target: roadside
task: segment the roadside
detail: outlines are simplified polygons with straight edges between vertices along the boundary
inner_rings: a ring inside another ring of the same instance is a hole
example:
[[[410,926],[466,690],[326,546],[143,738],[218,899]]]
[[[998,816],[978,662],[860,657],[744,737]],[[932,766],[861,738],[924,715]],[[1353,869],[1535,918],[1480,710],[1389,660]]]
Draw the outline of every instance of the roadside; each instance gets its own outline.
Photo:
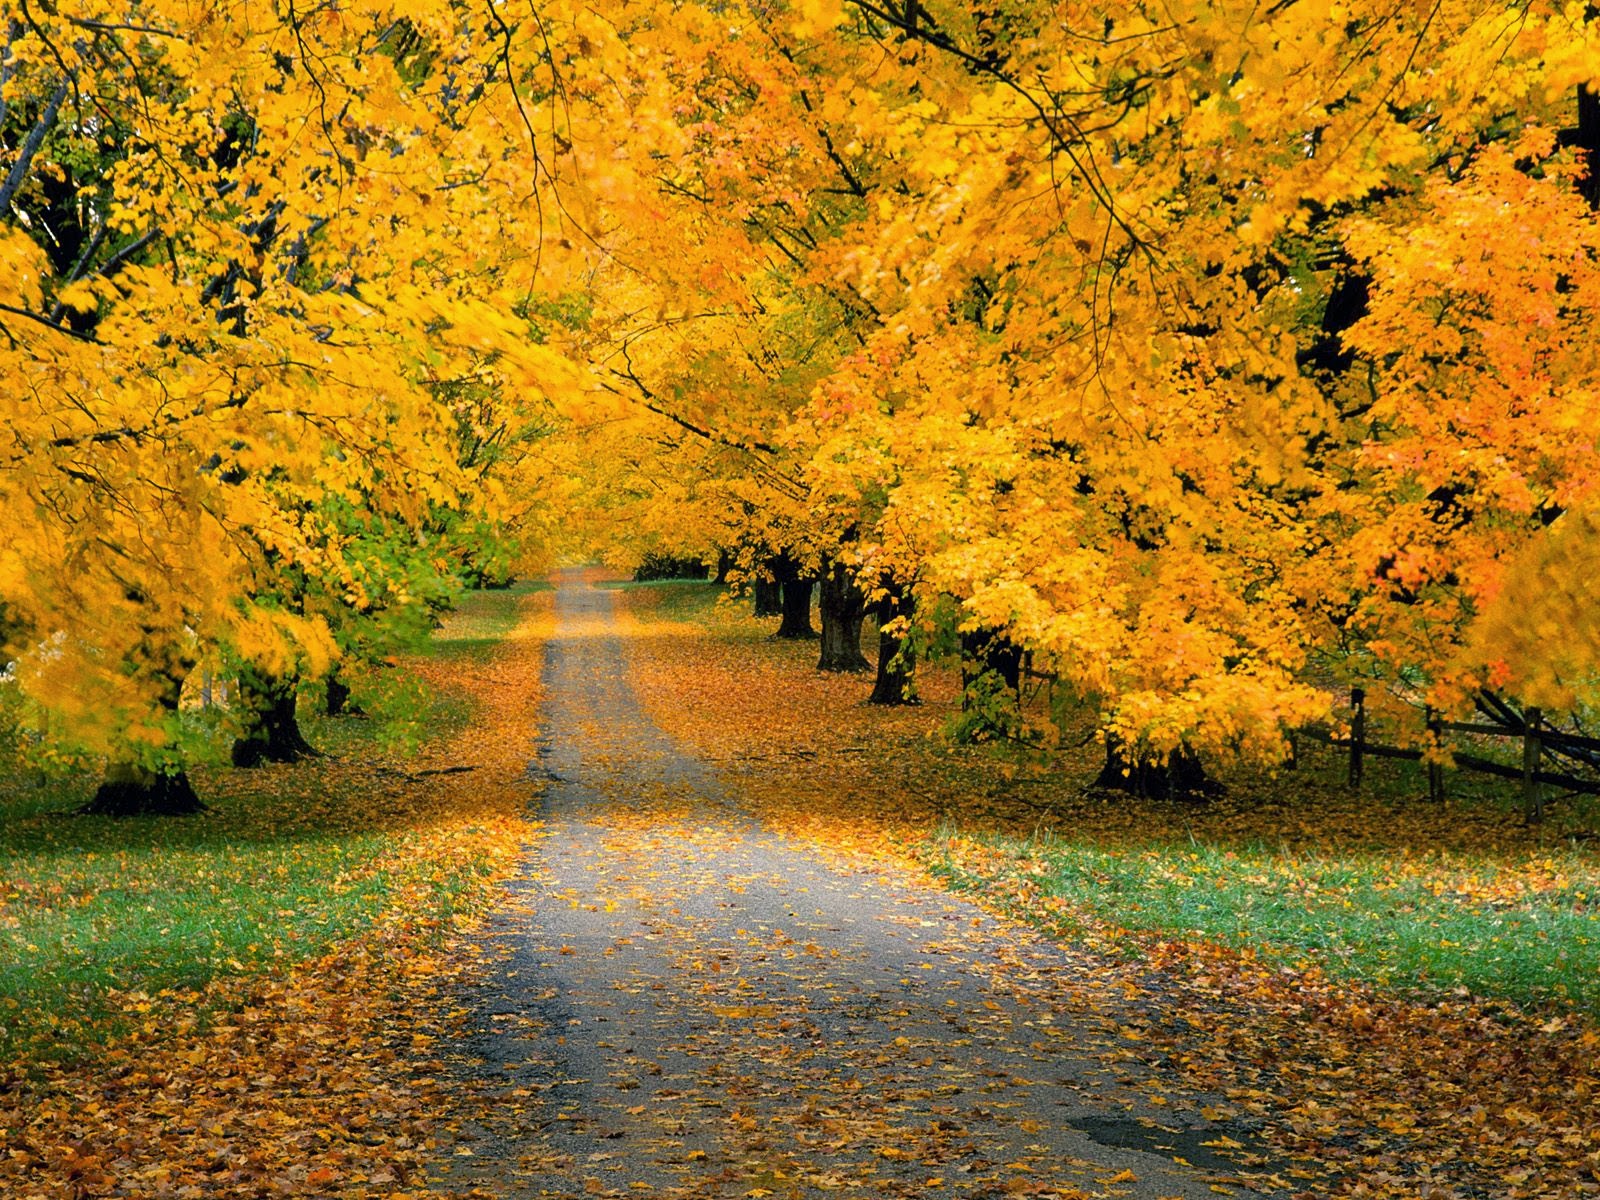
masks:
[[[1477,802],[1423,807],[1407,798],[1403,777],[1357,799],[1344,796],[1314,764],[1274,780],[1236,780],[1229,800],[1199,808],[1084,795],[1062,779],[997,765],[987,752],[946,748],[935,734],[956,703],[952,683],[935,679],[922,709],[886,711],[863,706],[864,680],[818,675],[813,645],[777,643],[741,609],[711,607],[711,589],[626,589],[640,698],[658,723],[730,774],[764,820],[827,851],[914,864],[983,903],[1102,955],[1103,968],[1146,999],[1145,1055],[1225,1097],[1216,1113],[1263,1120],[1277,1151],[1335,1179],[1341,1195],[1559,1197],[1600,1193],[1600,1122],[1593,1111],[1600,1043],[1592,1006],[1598,868],[1591,848],[1518,835],[1506,815]],[[1476,993],[1438,972],[1472,968]],[[1462,925],[1481,933],[1483,945],[1457,945]]]
[[[340,757],[255,772],[196,772],[212,813],[194,818],[117,822],[47,815],[71,802],[21,789],[6,796],[3,934],[12,938],[0,1003],[9,1052],[0,1072],[0,1193],[21,1200],[98,1197],[233,1196],[403,1197],[417,1181],[446,1108],[436,1049],[449,981],[473,965],[469,952],[445,953],[491,902],[535,828],[526,811],[534,790],[527,779],[549,595],[473,594],[413,671],[434,689],[428,736],[417,758],[386,756],[356,718],[314,729],[313,737]]]

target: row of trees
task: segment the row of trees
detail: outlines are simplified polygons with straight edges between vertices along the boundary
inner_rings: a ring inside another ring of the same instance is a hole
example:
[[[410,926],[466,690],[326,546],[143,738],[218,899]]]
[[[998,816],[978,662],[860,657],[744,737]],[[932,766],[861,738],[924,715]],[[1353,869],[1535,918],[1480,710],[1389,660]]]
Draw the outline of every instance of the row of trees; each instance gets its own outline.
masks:
[[[26,701],[132,787],[104,803],[138,808],[176,779],[178,692],[196,662],[243,664],[265,693],[382,647],[384,623],[450,586],[514,522],[529,545],[729,556],[736,573],[795,595],[814,578],[846,623],[878,604],[890,632],[964,647],[1005,674],[1023,655],[1086,704],[1131,757],[1282,754],[1286,729],[1326,714],[1334,681],[1359,680],[1400,707],[1462,708],[1485,688],[1565,712],[1593,699],[1600,630],[1589,582],[1600,563],[1596,501],[1600,23],[1582,3],[1091,3],[1020,0],[696,0],[507,6],[463,1],[179,5],[167,0],[2,0],[0,330],[12,447],[0,483],[11,535],[0,555],[7,651]]]
[[[1600,640],[1595,602],[1600,274],[1600,25],[1591,6],[1552,3],[1144,4],[809,0],[790,9],[720,4],[619,16],[600,127],[627,125],[626,143],[603,143],[611,198],[648,208],[646,223],[618,218],[597,264],[587,344],[598,380],[635,404],[636,416],[584,430],[573,451],[621,545],[733,554],[756,581],[802,574],[863,596],[930,637],[939,623],[1002,672],[1021,653],[1096,710],[1129,757],[1283,755],[1286,729],[1327,717],[1340,683],[1359,682],[1418,727],[1423,706],[1460,711],[1486,690],[1571,714],[1594,700]]]
[[[245,764],[298,752],[291,724],[297,681],[327,679],[337,701],[340,662],[382,657],[467,579],[503,571],[500,524],[517,509],[500,476],[536,441],[571,368],[538,339],[542,150],[518,105],[549,56],[504,29],[494,13],[462,4],[64,2],[0,4],[0,127],[6,166],[0,201],[0,375],[6,379],[0,589],[14,719],[50,736],[46,749],[110,762],[94,811],[190,811],[200,805],[183,772],[182,688],[198,665],[238,675],[245,719],[234,759]]]

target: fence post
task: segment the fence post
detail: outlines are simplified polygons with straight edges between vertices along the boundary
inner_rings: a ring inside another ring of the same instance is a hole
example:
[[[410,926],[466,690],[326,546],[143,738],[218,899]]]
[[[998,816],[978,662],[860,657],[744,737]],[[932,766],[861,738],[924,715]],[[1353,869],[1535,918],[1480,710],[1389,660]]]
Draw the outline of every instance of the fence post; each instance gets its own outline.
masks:
[[[1430,757],[1427,764],[1429,801],[1440,802],[1444,799],[1443,767],[1436,757]],[[1436,755],[1442,747],[1442,729],[1440,719],[1435,711],[1429,706],[1425,711],[1426,724],[1431,745],[1431,755]]]
[[[1351,691],[1352,717],[1350,731],[1350,752],[1348,770],[1348,786],[1352,789],[1360,789],[1363,773],[1363,746],[1366,730],[1366,716],[1364,707],[1365,693],[1361,687],[1353,687]]]
[[[1537,778],[1543,745],[1537,729],[1543,717],[1540,708],[1527,708],[1524,714],[1523,765],[1523,783],[1525,822],[1529,824],[1543,823],[1543,793]]]

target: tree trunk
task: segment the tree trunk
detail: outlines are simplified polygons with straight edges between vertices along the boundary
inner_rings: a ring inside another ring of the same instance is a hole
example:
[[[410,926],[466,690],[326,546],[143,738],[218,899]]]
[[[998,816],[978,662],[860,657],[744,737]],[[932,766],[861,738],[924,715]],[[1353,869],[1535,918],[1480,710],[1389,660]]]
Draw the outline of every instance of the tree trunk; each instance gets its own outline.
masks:
[[[1129,756],[1126,745],[1119,738],[1108,736],[1106,743],[1106,762],[1092,786],[1104,790],[1125,792],[1151,799],[1195,799],[1220,794],[1223,788],[1207,775],[1197,755],[1187,746],[1180,747],[1165,763],[1150,759],[1134,759]]]
[[[1577,146],[1587,153],[1587,170],[1579,185],[1583,194],[1592,208],[1600,208],[1600,92],[1585,84],[1579,88],[1578,97]]]
[[[782,615],[782,589],[776,580],[758,577],[754,585],[754,615],[758,618],[778,616]]]
[[[774,636],[784,639],[809,640],[819,636],[812,626],[810,617],[813,580],[809,577],[802,577],[798,564],[785,553],[773,564],[773,574],[781,589],[782,621]]]
[[[273,677],[247,669],[241,673],[238,695],[244,706],[248,723],[246,731],[232,746],[232,762],[235,767],[256,768],[267,762],[291,763],[320,753],[306,741],[298,726],[296,710],[297,679]]]
[[[356,716],[362,715],[361,707],[349,705],[349,700],[352,690],[342,679],[336,670],[325,676],[324,715],[331,716],[351,715]]]
[[[961,633],[963,691],[960,718],[952,728],[957,741],[975,743],[991,740],[1023,737],[1026,725],[1021,711],[1020,681],[1023,651],[999,629],[982,628]]]
[[[1592,208],[1600,208],[1600,89],[1581,83],[1576,89],[1576,103],[1575,124],[1561,130],[1559,136],[1560,144],[1578,150],[1582,169],[1575,179],[1576,188]],[[1586,8],[1585,20],[1593,21],[1600,17],[1600,4],[1590,3]]]
[[[869,671],[870,665],[860,650],[861,630],[866,608],[865,598],[843,563],[836,560],[828,563],[821,580],[819,603],[821,623],[821,650],[817,670],[825,671],[859,673]]]
[[[207,811],[182,770],[157,771],[129,762],[114,762],[108,765],[106,774],[93,799],[77,811],[81,814],[126,817],[149,815],[191,815]]]
[[[978,679],[987,674],[997,674],[1006,688],[1016,692],[1020,687],[1023,651],[998,629],[977,629],[964,632],[960,635],[962,654],[962,668],[964,691]]]
[[[207,811],[182,769],[169,765],[157,770],[129,761],[114,761],[108,764],[105,776],[93,799],[76,811],[81,814],[119,817],[191,815]],[[164,683],[159,703],[168,714],[176,715],[180,704],[183,677],[192,664],[180,662],[158,675]]]
[[[884,632],[884,626],[898,617],[911,615],[913,604],[910,594],[900,586],[891,582],[883,599],[879,602],[877,615],[879,625],[877,673],[869,703],[881,705],[917,704],[913,688],[913,660],[909,639]]]

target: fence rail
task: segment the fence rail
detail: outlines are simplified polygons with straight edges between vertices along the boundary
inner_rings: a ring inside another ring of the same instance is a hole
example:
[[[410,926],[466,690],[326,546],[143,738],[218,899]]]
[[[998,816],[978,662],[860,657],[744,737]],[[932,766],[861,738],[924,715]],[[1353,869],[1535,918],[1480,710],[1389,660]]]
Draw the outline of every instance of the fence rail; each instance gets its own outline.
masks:
[[[1445,732],[1522,741],[1522,765],[1518,767],[1451,749],[1450,757],[1454,767],[1522,781],[1524,817],[1529,824],[1542,822],[1545,810],[1545,787],[1563,788],[1569,794],[1600,795],[1600,780],[1544,769],[1541,762],[1550,754],[1600,768],[1600,739],[1568,733],[1543,726],[1541,710],[1531,707],[1521,714],[1492,696],[1485,707],[1496,710],[1488,715],[1505,717],[1503,723],[1443,721],[1428,712],[1427,728],[1436,745],[1442,747]],[[1441,800],[1444,794],[1443,764],[1421,748],[1391,746],[1369,740],[1364,689],[1354,688],[1351,693],[1350,736],[1341,738],[1325,727],[1307,727],[1295,735],[1349,750],[1347,780],[1352,789],[1361,787],[1366,756],[1427,762],[1430,799]]]

